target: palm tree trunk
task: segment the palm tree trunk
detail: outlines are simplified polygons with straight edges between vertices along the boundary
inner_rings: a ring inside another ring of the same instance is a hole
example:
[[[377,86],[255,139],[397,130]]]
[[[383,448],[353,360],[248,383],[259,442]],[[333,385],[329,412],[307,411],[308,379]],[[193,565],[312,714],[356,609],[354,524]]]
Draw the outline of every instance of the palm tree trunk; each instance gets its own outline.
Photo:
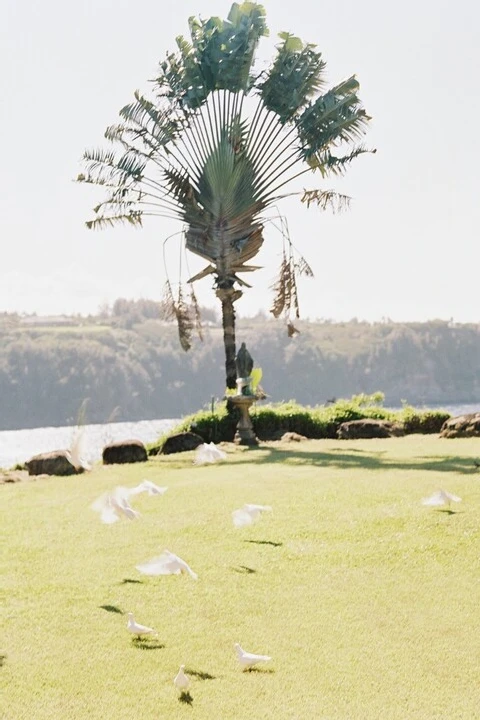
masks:
[[[236,389],[236,368],[235,359],[236,353],[235,330],[235,313],[233,303],[241,297],[242,292],[231,287],[224,288],[218,287],[216,291],[216,295],[222,303],[222,321],[225,356],[226,382],[227,388]]]

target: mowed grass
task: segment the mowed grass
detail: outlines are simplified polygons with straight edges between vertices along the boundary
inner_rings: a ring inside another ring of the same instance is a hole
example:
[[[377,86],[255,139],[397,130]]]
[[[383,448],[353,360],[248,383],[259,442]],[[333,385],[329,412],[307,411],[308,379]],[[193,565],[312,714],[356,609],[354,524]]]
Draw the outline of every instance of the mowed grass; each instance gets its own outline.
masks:
[[[84,476],[42,479],[0,487],[2,514],[2,554],[1,717],[10,720],[91,720],[256,718],[354,720],[458,719],[480,717],[480,474],[473,462],[480,454],[480,440],[442,440],[436,437],[411,436],[377,441],[310,441],[299,444],[266,443],[254,450],[227,446],[228,460],[217,466],[193,467],[193,453],[156,458],[145,464],[99,467]],[[163,497],[136,496],[131,503],[142,513],[141,519],[104,526],[89,505],[103,492],[119,484],[132,486],[146,478],[170,488]],[[134,566],[159,554],[165,547],[183,557],[200,576],[196,582],[188,576],[145,577]],[[274,511],[249,528],[234,529],[230,512],[247,502],[272,505]],[[232,645],[237,641],[248,651],[271,655],[273,660],[255,671],[241,673]],[[452,512],[422,506],[421,499],[442,487],[464,498]],[[138,621],[158,629],[158,638],[136,644],[126,631],[126,614],[131,610]],[[191,678],[191,701],[182,703],[172,681],[182,662]]]

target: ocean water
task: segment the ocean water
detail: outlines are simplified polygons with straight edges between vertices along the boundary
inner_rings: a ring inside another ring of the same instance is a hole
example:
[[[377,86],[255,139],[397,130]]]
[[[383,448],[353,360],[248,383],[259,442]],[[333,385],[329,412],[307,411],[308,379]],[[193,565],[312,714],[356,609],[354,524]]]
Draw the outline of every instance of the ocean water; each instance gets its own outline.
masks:
[[[63,427],[47,427],[6,431],[0,431],[0,468],[10,468],[19,463],[24,463],[36,454],[70,448],[78,432],[78,428],[71,426]],[[112,442],[130,439],[136,439],[146,443],[152,442],[180,421],[177,419],[159,419],[146,421],[86,425],[81,428],[81,458],[90,463],[99,460],[104,446]]]
[[[64,427],[47,427],[6,431],[0,431],[0,468],[10,468],[19,463],[24,463],[36,454],[62,449],[68,449],[72,444],[78,428],[71,426]],[[157,419],[157,420],[89,425],[83,426],[81,446],[82,450],[82,458],[88,462],[95,462],[101,458],[103,447],[111,442],[129,439],[138,439],[145,443],[152,442],[179,422],[179,419]],[[449,412],[452,416],[456,416],[467,413],[480,412],[480,403],[476,404],[439,405],[437,409],[443,409]]]

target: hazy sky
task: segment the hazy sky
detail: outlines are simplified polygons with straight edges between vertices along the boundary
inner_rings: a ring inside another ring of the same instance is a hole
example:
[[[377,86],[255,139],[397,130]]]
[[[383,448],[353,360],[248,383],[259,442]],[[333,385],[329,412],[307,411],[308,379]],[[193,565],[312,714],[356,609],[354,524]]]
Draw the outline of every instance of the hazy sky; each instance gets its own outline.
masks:
[[[318,46],[327,62],[328,83],[335,84],[355,72],[361,84],[360,97],[373,120],[365,141],[378,152],[358,158],[342,181],[333,178],[324,184],[353,196],[352,208],[342,216],[306,209],[295,199],[289,199],[281,208],[288,219],[292,241],[312,265],[316,278],[300,281],[300,304],[303,317],[415,320],[441,318],[464,322],[480,322],[478,294],[480,209],[478,179],[480,160],[479,134],[480,4],[477,0],[408,0],[396,4],[379,0],[295,0],[265,0],[270,37],[261,44],[259,58],[269,60],[279,31],[287,30]],[[104,128],[116,122],[119,108],[131,101],[134,89],[144,89],[167,51],[175,50],[175,36],[188,33],[187,20],[190,15],[228,15],[230,0],[42,0],[2,0],[0,11],[0,125],[2,146],[0,172],[0,234],[3,252],[0,267],[0,311],[90,313],[119,297],[160,299],[165,278],[161,243],[181,226],[155,217],[141,230],[122,228],[93,232],[83,226],[96,202],[102,199],[102,190],[71,182],[82,169],[80,159],[85,148],[105,147]],[[253,286],[236,305],[244,315],[271,306],[271,286],[281,251],[281,236],[271,227],[257,262],[267,268],[249,276]],[[216,301],[208,278],[196,285],[201,303],[215,307]],[[321,181],[314,175],[304,185],[315,188]],[[170,262],[173,277],[178,263],[176,250]],[[192,272],[205,264],[192,259]]]

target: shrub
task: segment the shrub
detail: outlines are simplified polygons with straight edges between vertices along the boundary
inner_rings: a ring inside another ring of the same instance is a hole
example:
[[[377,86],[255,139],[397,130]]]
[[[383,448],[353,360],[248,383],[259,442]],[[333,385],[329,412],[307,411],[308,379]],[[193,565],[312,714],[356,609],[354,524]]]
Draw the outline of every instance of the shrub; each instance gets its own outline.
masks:
[[[405,434],[413,434],[417,433],[424,434],[432,434],[439,433],[444,422],[451,417],[451,414],[444,410],[417,410],[410,406],[405,406],[398,414],[398,421],[403,423]]]
[[[167,438],[172,435],[177,433],[189,431],[195,432],[207,443],[212,442],[217,443],[223,441],[229,442],[233,441],[238,420],[236,413],[228,413],[226,403],[216,405],[215,411],[202,410],[194,414],[187,416],[176,426],[167,433],[163,435],[156,441],[147,445],[147,451],[149,455],[154,455],[159,454]]]
[[[259,406],[255,403],[250,413],[255,434],[261,440],[271,440],[278,439],[286,432],[293,432],[315,439],[335,439],[340,423],[367,418],[387,420],[403,424],[406,433],[438,433],[443,423],[450,415],[445,411],[436,411],[430,410],[418,411],[407,405],[400,412],[387,409],[382,406],[384,398],[382,392],[371,395],[360,394],[349,399],[340,399],[331,405],[312,407],[300,405],[293,400],[284,403]],[[217,404],[214,412],[205,409],[185,418],[169,434],[191,430],[201,436],[205,442],[231,442],[234,438],[238,416],[227,411],[226,403]],[[158,454],[168,434],[148,447],[149,454]]]

